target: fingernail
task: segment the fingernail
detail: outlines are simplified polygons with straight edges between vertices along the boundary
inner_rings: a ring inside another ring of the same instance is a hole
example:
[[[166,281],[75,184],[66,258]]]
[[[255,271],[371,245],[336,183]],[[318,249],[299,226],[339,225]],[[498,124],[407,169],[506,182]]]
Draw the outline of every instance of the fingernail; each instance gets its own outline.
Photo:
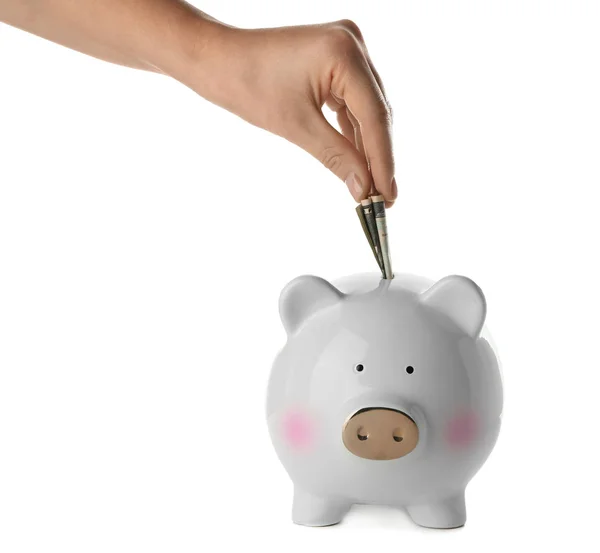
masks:
[[[362,187],[361,181],[355,173],[350,173],[346,179],[345,183],[349,189],[357,199],[361,197],[363,192]]]
[[[391,188],[392,198],[395,199],[397,198],[398,191],[397,189],[397,185],[395,177],[392,179]]]

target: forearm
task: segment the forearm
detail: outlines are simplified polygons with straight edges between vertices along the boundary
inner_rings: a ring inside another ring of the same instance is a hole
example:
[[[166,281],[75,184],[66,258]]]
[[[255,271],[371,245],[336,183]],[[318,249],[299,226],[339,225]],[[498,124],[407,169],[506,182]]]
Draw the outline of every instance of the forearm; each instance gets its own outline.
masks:
[[[60,44],[106,61],[135,68],[171,74],[176,77],[187,72],[187,64],[199,54],[225,26],[181,0],[3,0],[0,4],[0,20],[14,26]]]

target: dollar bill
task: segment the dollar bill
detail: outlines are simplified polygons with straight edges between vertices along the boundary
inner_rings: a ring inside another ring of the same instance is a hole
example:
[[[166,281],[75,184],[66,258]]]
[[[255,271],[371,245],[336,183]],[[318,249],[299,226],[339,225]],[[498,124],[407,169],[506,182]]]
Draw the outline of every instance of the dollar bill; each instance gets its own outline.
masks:
[[[362,228],[376,261],[382,273],[382,276],[386,277],[385,276],[383,267],[380,262],[373,238],[370,232],[368,227],[363,209],[363,207],[360,203],[356,208],[356,212],[360,221]]]
[[[383,261],[384,273],[384,279],[392,279],[393,275],[390,256],[389,247],[387,228],[387,223],[384,197],[380,195],[372,196],[372,209],[375,219],[379,242],[380,248],[380,253]]]
[[[365,219],[374,247],[375,252],[377,256],[378,264],[382,272],[382,275],[385,276],[383,261],[377,227],[373,210],[373,206],[371,198],[366,199],[361,201],[361,204]]]

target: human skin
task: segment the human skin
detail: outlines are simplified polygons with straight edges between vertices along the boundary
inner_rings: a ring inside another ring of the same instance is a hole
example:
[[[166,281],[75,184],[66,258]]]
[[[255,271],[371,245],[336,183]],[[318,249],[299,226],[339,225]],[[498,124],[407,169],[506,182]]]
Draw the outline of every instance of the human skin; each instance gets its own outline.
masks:
[[[261,29],[240,29],[221,23],[182,0],[1,0],[0,5],[0,20],[44,38],[106,61],[138,69],[162,73],[181,82],[209,101],[230,111],[252,124],[276,134],[301,147],[320,161],[346,184],[354,199],[360,201],[376,190],[384,197],[389,208],[397,197],[391,134],[392,116],[383,86],[370,58],[359,28],[349,20],[317,25]],[[321,110],[326,105],[336,112],[341,133],[330,125]]]

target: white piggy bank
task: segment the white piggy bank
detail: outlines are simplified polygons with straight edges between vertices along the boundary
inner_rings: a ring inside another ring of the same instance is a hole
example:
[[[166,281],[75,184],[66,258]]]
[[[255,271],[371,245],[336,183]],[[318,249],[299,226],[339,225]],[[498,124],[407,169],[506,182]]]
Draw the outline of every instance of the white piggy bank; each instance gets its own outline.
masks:
[[[487,305],[479,286],[465,277],[449,276],[434,284],[424,278],[398,274],[393,280],[381,280],[378,275],[360,275],[339,280],[335,286],[318,277],[302,276],[289,283],[280,296],[280,314],[289,339],[275,360],[269,382],[267,409],[269,431],[278,456],[294,483],[293,521],[302,525],[323,526],[338,523],[353,504],[379,504],[403,507],[418,525],[435,528],[455,528],[466,522],[465,487],[490,454],[499,433],[502,408],[502,384],[498,360],[483,328]]]

